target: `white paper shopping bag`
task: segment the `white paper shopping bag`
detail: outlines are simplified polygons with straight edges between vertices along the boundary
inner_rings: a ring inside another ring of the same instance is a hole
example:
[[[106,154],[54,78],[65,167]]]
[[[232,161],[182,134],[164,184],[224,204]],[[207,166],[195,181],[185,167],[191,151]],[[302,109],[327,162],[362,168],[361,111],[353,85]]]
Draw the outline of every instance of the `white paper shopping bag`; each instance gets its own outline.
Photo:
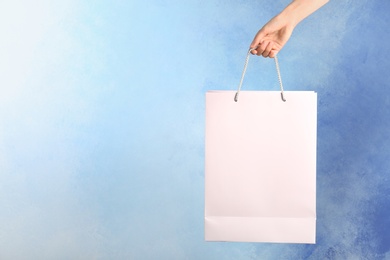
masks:
[[[234,101],[235,91],[208,91],[206,97],[205,179],[205,241],[273,242],[278,243],[315,243],[316,219],[316,136],[317,114],[317,93],[310,91],[285,91],[286,102],[281,101],[279,91],[241,91],[238,102]]]

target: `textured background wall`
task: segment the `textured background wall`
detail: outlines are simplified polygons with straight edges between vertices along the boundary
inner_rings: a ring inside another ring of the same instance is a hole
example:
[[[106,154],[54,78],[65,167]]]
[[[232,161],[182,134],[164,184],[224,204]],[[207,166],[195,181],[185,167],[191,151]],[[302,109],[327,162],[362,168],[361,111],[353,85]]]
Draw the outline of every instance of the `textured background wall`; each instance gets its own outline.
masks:
[[[390,10],[390,1],[332,1],[297,27],[291,40],[279,55],[286,90],[314,90],[318,92],[318,196],[317,245],[298,245],[243,243],[205,243],[203,237],[204,176],[204,93],[212,89],[236,89],[247,49],[258,29],[290,1],[153,0],[149,1],[31,1],[15,0],[0,2],[0,259],[377,259],[390,259],[390,95],[389,80],[390,28],[385,20]],[[251,58],[244,89],[278,89],[277,79],[272,59]]]

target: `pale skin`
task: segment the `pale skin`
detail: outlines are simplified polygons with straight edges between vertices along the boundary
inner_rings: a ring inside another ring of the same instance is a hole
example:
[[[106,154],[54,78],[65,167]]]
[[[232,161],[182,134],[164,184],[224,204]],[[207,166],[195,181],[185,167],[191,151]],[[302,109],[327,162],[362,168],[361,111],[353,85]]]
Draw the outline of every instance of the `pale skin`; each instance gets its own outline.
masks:
[[[274,58],[281,49],[282,49],[289,39],[295,27],[304,19],[327,3],[330,0],[293,0],[284,10],[273,18],[258,31],[250,46],[252,54],[265,57]]]

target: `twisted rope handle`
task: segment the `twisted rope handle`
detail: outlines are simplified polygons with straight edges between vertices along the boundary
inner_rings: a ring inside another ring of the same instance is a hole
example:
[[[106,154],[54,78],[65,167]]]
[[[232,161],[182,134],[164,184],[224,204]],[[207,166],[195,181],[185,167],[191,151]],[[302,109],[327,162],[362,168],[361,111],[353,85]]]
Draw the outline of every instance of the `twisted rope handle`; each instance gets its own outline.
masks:
[[[249,50],[246,57],[244,67],[239,85],[238,89],[235,95],[234,100],[236,102],[238,101],[238,97],[241,90],[241,89],[245,75],[247,68],[249,60],[250,55],[252,50],[255,50],[253,49],[249,49]],[[286,100],[284,97],[284,91],[281,77],[279,65],[277,56],[275,56],[274,59],[276,67],[278,78],[279,83],[281,91],[281,98],[284,103]]]

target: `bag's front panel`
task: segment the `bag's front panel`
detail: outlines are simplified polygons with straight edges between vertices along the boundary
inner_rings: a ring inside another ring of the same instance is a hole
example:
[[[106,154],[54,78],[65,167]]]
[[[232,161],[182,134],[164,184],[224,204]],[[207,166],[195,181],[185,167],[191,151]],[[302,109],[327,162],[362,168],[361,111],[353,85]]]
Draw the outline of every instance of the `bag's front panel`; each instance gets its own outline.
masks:
[[[315,231],[315,198],[316,142],[316,94],[312,92],[286,92],[287,102],[280,101],[280,92],[268,91],[242,91],[238,102],[233,101],[234,91],[207,92],[206,99],[206,157],[205,194],[206,240],[243,241],[259,241],[259,233],[261,233],[261,241],[268,242],[294,242],[294,233],[298,231],[298,227],[304,228],[301,232],[311,237],[310,241],[297,240],[296,242],[312,242]],[[291,233],[284,236],[289,240],[272,238],[278,233],[283,233],[283,229]],[[239,237],[234,229],[245,230],[245,226],[249,230],[240,232]],[[309,227],[309,232],[305,232],[305,226],[305,222]],[[267,232],[272,239],[263,238]],[[231,237],[229,229],[236,235]],[[289,225],[294,227],[289,231]]]

